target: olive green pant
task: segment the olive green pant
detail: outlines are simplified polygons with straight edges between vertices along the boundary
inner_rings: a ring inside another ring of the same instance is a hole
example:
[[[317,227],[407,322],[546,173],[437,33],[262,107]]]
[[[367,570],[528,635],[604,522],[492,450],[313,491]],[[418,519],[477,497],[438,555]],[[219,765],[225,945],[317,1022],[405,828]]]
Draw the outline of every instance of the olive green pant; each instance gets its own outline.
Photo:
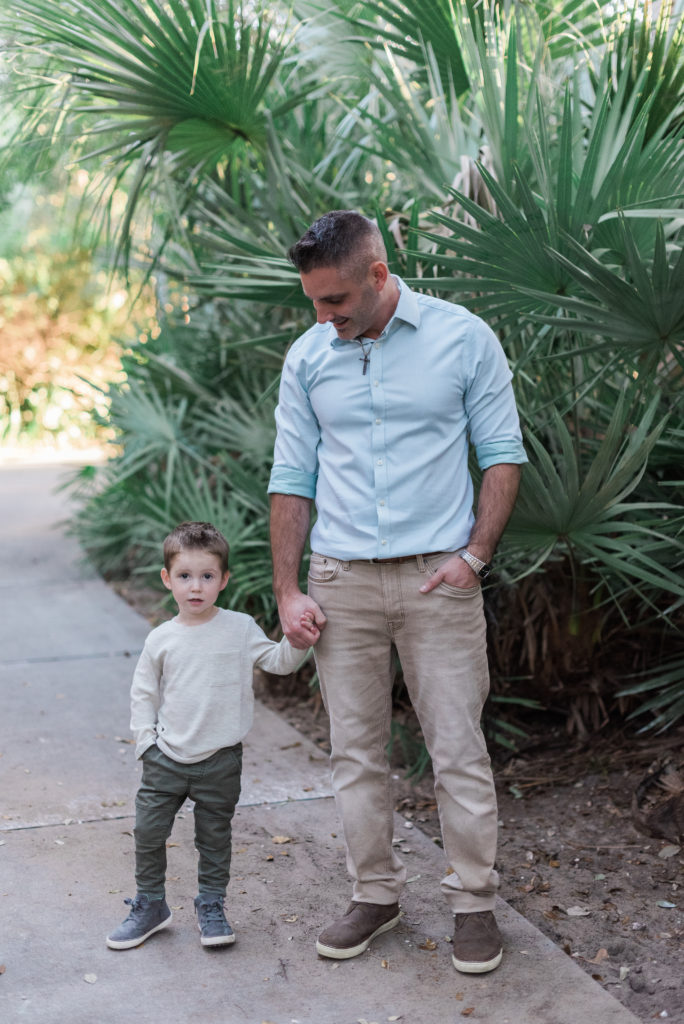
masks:
[[[144,751],[142,780],[136,798],[136,822],[134,831],[136,852],[136,884],[138,893],[146,893],[151,899],[165,896],[165,879],[167,862],[166,843],[171,833],[175,817],[187,798],[194,801],[195,843],[198,853],[198,892],[225,895],[230,875],[232,819],[240,793],[242,758],[242,744],[220,749],[207,759],[191,764],[181,764],[167,757],[155,744]]]

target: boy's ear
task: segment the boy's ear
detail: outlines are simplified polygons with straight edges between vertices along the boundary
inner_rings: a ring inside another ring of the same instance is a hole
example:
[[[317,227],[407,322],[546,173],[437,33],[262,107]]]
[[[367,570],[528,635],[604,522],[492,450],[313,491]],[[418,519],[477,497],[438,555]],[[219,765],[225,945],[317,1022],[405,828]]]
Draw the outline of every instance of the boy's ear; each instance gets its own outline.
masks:
[[[227,584],[231,574],[230,571],[227,570],[222,577],[220,587],[220,591],[224,590]]]
[[[162,581],[165,587],[170,590],[171,588],[171,582],[167,568],[162,568],[160,573]]]

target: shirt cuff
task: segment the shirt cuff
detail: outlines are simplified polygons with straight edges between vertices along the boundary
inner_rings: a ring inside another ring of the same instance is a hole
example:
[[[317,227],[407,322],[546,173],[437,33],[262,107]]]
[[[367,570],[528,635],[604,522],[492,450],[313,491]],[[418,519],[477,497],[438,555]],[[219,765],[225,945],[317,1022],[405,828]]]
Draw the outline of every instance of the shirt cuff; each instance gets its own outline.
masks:
[[[267,493],[277,493],[295,495],[311,499],[315,497],[317,475],[286,466],[275,466],[272,470]]]
[[[491,466],[503,463],[522,464],[528,461],[523,445],[519,441],[511,440],[486,443],[475,447],[475,451],[478,464],[481,470],[485,470]]]

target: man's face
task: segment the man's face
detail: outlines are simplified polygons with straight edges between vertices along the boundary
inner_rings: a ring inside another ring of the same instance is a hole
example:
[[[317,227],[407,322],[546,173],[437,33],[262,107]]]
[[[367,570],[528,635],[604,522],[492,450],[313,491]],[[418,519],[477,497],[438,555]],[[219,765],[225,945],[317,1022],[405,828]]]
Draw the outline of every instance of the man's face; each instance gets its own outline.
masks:
[[[336,267],[322,267],[300,274],[304,294],[313,302],[319,324],[332,323],[340,339],[349,340],[362,336],[377,338],[384,327],[380,293],[387,277],[382,263],[373,263],[364,277],[353,276]],[[377,268],[383,268],[379,273]]]

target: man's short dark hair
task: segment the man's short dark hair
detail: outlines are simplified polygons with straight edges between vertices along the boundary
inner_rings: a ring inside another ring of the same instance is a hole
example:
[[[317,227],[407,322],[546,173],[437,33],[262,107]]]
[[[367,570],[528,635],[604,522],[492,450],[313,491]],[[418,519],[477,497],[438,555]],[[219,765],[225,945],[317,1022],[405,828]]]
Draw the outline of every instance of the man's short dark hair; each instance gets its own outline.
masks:
[[[334,210],[325,214],[313,223],[296,243],[288,250],[288,259],[301,274],[321,267],[360,268],[363,274],[373,260],[386,260],[387,256],[382,237],[375,223],[357,212],[349,210]]]
[[[222,574],[229,570],[229,544],[225,538],[211,523],[186,521],[178,525],[165,539],[163,545],[164,566],[168,572],[175,556],[186,550],[201,550],[217,556],[220,561]]]

